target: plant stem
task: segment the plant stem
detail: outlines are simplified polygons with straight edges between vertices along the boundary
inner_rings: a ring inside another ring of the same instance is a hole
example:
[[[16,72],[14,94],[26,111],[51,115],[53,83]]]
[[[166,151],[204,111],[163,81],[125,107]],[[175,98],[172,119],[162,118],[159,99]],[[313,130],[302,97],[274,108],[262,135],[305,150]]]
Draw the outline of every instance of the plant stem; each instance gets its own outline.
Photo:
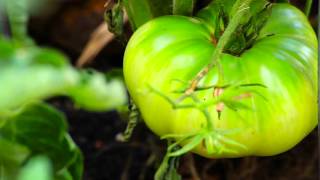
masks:
[[[194,8],[195,0],[173,0],[173,14],[178,15],[184,15],[188,16],[192,15],[193,9]]]
[[[129,141],[132,135],[133,131],[135,128],[138,122],[140,117],[140,113],[137,106],[134,103],[132,99],[130,99],[130,105],[129,120],[126,128],[123,134],[122,135],[121,139],[118,139],[124,142],[125,142]]]
[[[178,174],[177,169],[178,165],[179,167],[179,161],[180,157],[179,156],[175,157],[170,157],[169,155],[171,152],[171,150],[167,149],[167,151],[162,161],[162,162],[157,170],[156,174],[155,172],[154,180],[177,180],[181,179],[181,176]],[[176,147],[172,150],[175,151],[179,149],[180,148]],[[172,143],[169,139],[168,144],[169,147],[171,143],[172,145]]]
[[[152,19],[153,17],[152,11],[149,5],[147,0],[122,0],[122,2],[125,8],[128,15],[129,21],[131,25],[131,26],[134,31],[143,24]]]
[[[27,43],[25,42],[30,41],[27,34],[28,11],[27,7],[28,3],[27,0],[23,0],[15,1],[6,0],[4,1],[10,25],[10,28],[13,39],[17,40],[20,42]]]
[[[249,8],[249,5],[252,0],[237,0],[233,7],[233,12],[235,12],[233,16],[231,18],[230,22],[225,31],[221,37],[212,56],[212,62],[200,71],[192,81],[190,87],[185,92],[185,94],[189,95],[190,94],[196,89],[197,85],[202,78],[209,72],[209,70],[215,66],[217,66],[218,70],[218,81],[217,85],[222,85],[223,81],[223,70],[222,65],[220,62],[220,57],[223,51],[225,46],[240,23],[242,18],[246,13]]]
[[[313,0],[312,2],[312,0],[308,0],[306,1],[305,10],[304,11],[306,16],[309,17],[310,12]]]

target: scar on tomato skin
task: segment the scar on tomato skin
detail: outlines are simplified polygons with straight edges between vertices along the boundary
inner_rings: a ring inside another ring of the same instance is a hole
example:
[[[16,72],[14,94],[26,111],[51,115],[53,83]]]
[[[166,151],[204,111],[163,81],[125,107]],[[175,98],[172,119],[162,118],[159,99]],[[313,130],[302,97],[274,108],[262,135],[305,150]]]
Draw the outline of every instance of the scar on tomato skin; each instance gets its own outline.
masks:
[[[221,113],[223,111],[224,107],[225,106],[223,102],[219,102],[215,107],[215,109],[218,113],[218,119],[220,119]],[[214,97],[218,97],[219,96],[223,93],[224,89],[222,88],[214,88],[213,95]]]
[[[239,100],[247,98],[252,97],[252,94],[250,93],[244,93],[238,96],[235,96],[234,98],[235,100]]]
[[[213,34],[210,35],[211,37],[210,41],[211,39],[211,43],[214,43],[212,44],[217,45],[218,41],[217,40]]]
[[[215,97],[219,96],[223,93],[224,89],[222,88],[216,87],[215,89],[214,87],[213,96]]]
[[[220,102],[216,105],[216,111],[218,112],[222,112],[224,108],[224,103]]]
[[[195,91],[197,87],[199,82],[209,71],[209,67],[206,67],[200,71],[197,75],[195,79],[192,80],[189,88],[185,91],[185,95],[189,96],[190,95]]]

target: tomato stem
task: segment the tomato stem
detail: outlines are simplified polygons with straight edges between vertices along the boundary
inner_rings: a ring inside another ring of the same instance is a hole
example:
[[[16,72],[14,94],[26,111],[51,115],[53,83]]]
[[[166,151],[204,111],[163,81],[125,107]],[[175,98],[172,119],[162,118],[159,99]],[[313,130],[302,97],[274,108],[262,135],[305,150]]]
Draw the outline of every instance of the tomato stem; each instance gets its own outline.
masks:
[[[231,18],[230,22],[219,40],[215,49],[212,56],[212,62],[202,69],[191,82],[189,88],[187,88],[184,94],[179,99],[180,101],[185,98],[192,95],[195,90],[197,89],[199,81],[214,67],[217,66],[218,72],[218,81],[216,86],[220,86],[223,85],[224,81],[223,69],[222,65],[220,61],[220,58],[225,47],[234,32],[239,25],[242,19],[248,11],[250,7],[249,6],[252,0],[237,0],[232,9],[232,12],[235,12]],[[207,128],[213,131],[214,127],[214,126],[212,122],[211,121],[211,117],[207,109],[202,109],[202,111],[206,117],[207,121]]]
[[[217,85],[222,85],[223,81],[223,68],[221,63],[220,62],[220,57],[224,49],[224,48],[230,39],[232,34],[234,33],[236,29],[239,25],[242,19],[247,12],[249,8],[249,5],[252,0],[237,0],[233,7],[232,11],[235,12],[230,21],[230,22],[219,40],[215,49],[212,56],[212,62],[202,69],[191,82],[190,86],[185,92],[185,94],[189,95],[190,94],[196,89],[197,85],[199,82],[209,71],[211,69],[215,66],[217,66],[218,70],[218,81]]]
[[[312,0],[308,0],[306,1],[305,10],[304,11],[306,16],[309,17],[310,12],[313,0],[312,2]]]
[[[172,11],[174,15],[181,15],[190,16],[192,15],[195,3],[195,0],[173,0],[172,3]]]
[[[169,155],[171,152],[171,150],[167,150],[167,151],[158,169],[155,174],[154,179],[154,180],[158,180],[175,179],[181,179],[181,176],[178,174],[177,169],[179,165],[180,156],[169,156]],[[173,151],[179,150],[179,147],[177,146],[176,145],[173,149]],[[173,142],[169,140],[168,141],[168,146],[170,146]]]
[[[139,121],[140,117],[140,113],[138,107],[134,103],[132,99],[130,99],[129,110],[129,118],[127,126],[124,132],[118,135],[117,138],[118,140],[122,142],[126,142],[129,141],[136,126]]]
[[[188,88],[183,92],[185,93],[176,100],[173,100],[169,97],[156,89],[149,86],[150,90],[157,94],[165,99],[172,105],[173,109],[184,108],[196,108],[200,110],[203,114],[207,122],[206,126],[203,132],[199,131],[197,135],[184,136],[177,142],[172,145],[168,148],[169,156],[178,156],[185,153],[189,151],[198,145],[205,139],[206,148],[209,152],[213,152],[212,146],[217,147],[217,151],[220,153],[224,151],[231,153],[234,151],[227,148],[221,143],[223,142],[245,148],[243,145],[222,136],[217,132],[212,121],[212,118],[208,109],[208,100],[207,104],[203,104],[194,94],[194,91],[197,90],[199,81],[216,65],[218,69],[218,82],[213,88],[223,86],[223,68],[220,62],[220,58],[226,45],[235,31],[239,25],[242,19],[249,10],[249,5],[252,0],[237,0],[232,9],[232,12],[235,12],[231,18],[230,22],[221,37],[213,53],[212,58],[212,62],[202,69],[191,82]],[[181,149],[177,151],[171,152],[173,147],[176,147],[180,142],[190,139],[190,142]],[[188,97],[193,99],[194,104],[178,104]],[[218,99],[214,99],[212,103],[216,104],[220,101]],[[212,142],[213,137],[221,139]],[[177,137],[179,136],[173,135],[171,137]]]

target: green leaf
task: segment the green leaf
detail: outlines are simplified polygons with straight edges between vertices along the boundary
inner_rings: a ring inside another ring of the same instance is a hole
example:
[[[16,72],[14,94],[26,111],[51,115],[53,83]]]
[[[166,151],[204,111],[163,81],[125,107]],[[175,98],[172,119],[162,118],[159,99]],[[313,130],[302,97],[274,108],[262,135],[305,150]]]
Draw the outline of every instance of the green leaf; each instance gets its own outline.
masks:
[[[62,169],[58,174],[55,179],[58,180],[73,180],[72,176],[68,170],[66,169]]]
[[[32,43],[31,39],[28,37],[27,32],[27,24],[29,16],[28,13],[28,0],[19,0],[15,1],[9,0],[3,0],[2,4],[4,4],[5,10],[7,13],[10,25],[11,32],[13,39],[20,43],[27,44],[28,44]]]
[[[123,0],[123,4],[126,10],[132,29],[135,30],[145,23],[156,17],[164,15],[172,14],[171,5],[172,7],[172,0]]]
[[[38,157],[34,157],[28,161],[28,162],[21,170],[18,177],[18,180],[50,180],[54,179],[51,177],[53,177],[51,164],[49,159],[44,156],[36,156]]]
[[[267,4],[269,4],[268,0],[253,0],[250,5],[250,11],[252,15],[253,16],[254,16],[259,13],[265,8]]]
[[[106,77],[99,73],[94,71],[90,72],[83,71],[79,74],[80,76],[79,82],[73,87],[69,87],[68,94],[79,106],[89,110],[102,111],[113,109],[126,103],[126,92],[123,83],[120,79],[113,79],[106,83]]]
[[[73,178],[73,180],[79,180],[83,179],[82,176],[84,168],[83,162],[84,160],[82,152],[78,149],[76,153],[75,159],[74,159],[73,163],[69,166],[68,170],[70,174]]]
[[[313,1],[314,0],[306,0],[306,2],[304,12],[307,18],[308,17],[309,17],[312,5]]]
[[[180,156],[186,153],[191,151],[193,149],[198,145],[199,145],[205,136],[205,134],[200,134],[198,135],[197,135],[191,138],[190,139],[187,144],[183,145],[184,146],[180,149],[175,151],[172,151],[170,154],[169,152],[169,156]]]
[[[173,0],[173,14],[177,15],[181,15],[190,16],[193,14],[194,4],[195,6],[195,0]]]
[[[135,30],[142,25],[153,18],[153,14],[152,13],[149,5],[147,0],[133,0],[135,1],[129,0],[123,0],[123,3],[127,13],[132,29]]]
[[[31,104],[24,107],[21,112],[9,118],[4,126],[0,130],[0,136],[1,136],[13,142],[21,144],[27,147],[31,150],[32,155],[36,155],[40,154],[45,155],[51,159],[55,173],[65,170],[70,171],[74,179],[81,179],[82,169],[82,156],[79,149],[75,144],[67,133],[68,130],[64,116],[59,112],[53,108],[45,104],[40,103],[38,104]]]
[[[150,7],[152,13],[154,17],[158,17],[160,16],[172,14],[172,0],[147,0]]]
[[[196,16],[200,18],[205,21],[208,25],[209,28],[213,33],[216,38],[220,37],[221,33],[222,29],[223,31],[223,25],[221,28],[221,23],[223,16],[223,11],[221,11],[221,6],[219,5],[219,1],[213,1],[213,2],[209,4],[209,5],[198,12]]]
[[[179,166],[179,161],[180,157],[174,156],[176,157],[170,157],[169,155],[170,151],[167,151],[166,155],[164,157],[162,162],[156,172],[155,175],[154,179],[157,180],[181,180],[182,178],[177,171],[177,167]],[[173,149],[176,150],[178,149]]]
[[[49,5],[51,5],[51,9],[55,9],[54,5],[58,4],[53,0],[0,0],[0,14],[5,14],[8,16],[10,27],[12,38],[19,43],[26,45],[33,44],[33,43],[32,39],[28,36],[27,31],[27,26],[28,20],[30,15],[38,15],[46,11],[47,14],[48,8],[45,7]],[[0,20],[2,20],[1,18],[0,16]],[[0,26],[1,28],[1,24],[0,22]]]
[[[0,155],[0,179],[3,180],[11,180],[15,178],[17,174],[22,163],[26,160],[30,153],[30,152],[27,147],[11,142],[5,139],[0,136],[0,148],[1,146]]]
[[[1,88],[0,95],[0,117],[5,116],[9,113],[20,108],[24,105],[31,102],[40,100],[59,95],[63,95],[68,96],[75,100],[76,104],[83,108],[90,110],[103,111],[115,108],[126,103],[126,92],[123,84],[120,79],[113,79],[107,82],[105,75],[94,71],[80,71],[73,68],[66,60],[65,56],[51,49],[38,48],[33,46],[22,48],[17,47],[12,43],[0,38],[0,84]],[[1,52],[6,50],[6,52]]]

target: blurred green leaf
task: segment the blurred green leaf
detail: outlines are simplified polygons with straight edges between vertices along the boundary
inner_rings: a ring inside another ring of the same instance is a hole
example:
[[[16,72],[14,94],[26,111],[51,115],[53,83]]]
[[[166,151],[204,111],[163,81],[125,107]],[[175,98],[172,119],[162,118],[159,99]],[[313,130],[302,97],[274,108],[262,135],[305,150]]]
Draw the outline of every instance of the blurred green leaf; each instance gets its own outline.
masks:
[[[22,163],[26,160],[30,153],[30,152],[27,147],[11,142],[5,139],[0,136],[0,179],[3,180],[10,180],[14,179],[19,170],[20,167]]]
[[[68,96],[75,100],[76,104],[83,108],[90,110],[102,111],[112,109],[118,106],[125,104],[126,100],[126,92],[122,81],[118,79],[112,79],[107,82],[105,75],[94,71],[80,71],[75,69],[68,63],[63,55],[56,51],[49,49],[35,47],[33,46],[21,48],[15,46],[15,44],[0,38],[0,84],[1,88],[0,95],[0,117],[5,115],[18,109],[25,104],[58,95],[63,95]]]
[[[32,40],[28,37],[27,32],[27,23],[29,18],[28,9],[28,0],[14,0],[16,1],[8,0],[2,0],[2,4],[4,4],[5,9],[4,11],[7,15],[9,20],[11,33],[13,39],[20,43],[24,44],[28,44],[32,43]]]
[[[121,105],[125,104],[126,100],[126,92],[123,84],[120,79],[113,79],[106,83],[106,77],[99,73],[91,71],[91,72],[82,71],[80,74],[81,76],[80,81],[74,86],[69,88],[67,92],[68,94],[79,106],[89,110],[102,111],[112,109]]]
[[[75,180],[81,180],[82,178],[83,171],[84,169],[83,160],[83,156],[82,152],[78,149],[75,153],[76,153],[75,158],[72,164],[71,163],[68,169],[68,170],[70,174],[73,178]]]
[[[44,156],[36,156],[29,160],[28,162],[21,170],[18,177],[18,180],[52,180],[53,175],[52,174],[52,169],[51,164],[49,159]]]
[[[82,171],[82,156],[79,149],[67,133],[68,131],[66,121],[64,115],[48,105],[41,103],[37,103],[35,104],[30,104],[26,106],[17,114],[9,118],[4,126],[0,130],[0,135],[8,140],[28,147],[31,151],[32,155],[36,155],[40,154],[45,155],[50,158],[53,163],[53,167],[55,172],[67,171],[76,180],[81,179]]]
[[[11,36],[13,40],[22,45],[28,45],[33,44],[32,39],[28,36],[27,29],[27,25],[29,16],[34,15],[47,15],[55,11],[59,3],[58,1],[54,0],[0,0],[0,16],[0,20],[4,20],[1,17],[2,15],[6,15],[9,20]],[[0,29],[3,24],[0,23]],[[2,29],[1,28],[0,33],[1,33]]]

